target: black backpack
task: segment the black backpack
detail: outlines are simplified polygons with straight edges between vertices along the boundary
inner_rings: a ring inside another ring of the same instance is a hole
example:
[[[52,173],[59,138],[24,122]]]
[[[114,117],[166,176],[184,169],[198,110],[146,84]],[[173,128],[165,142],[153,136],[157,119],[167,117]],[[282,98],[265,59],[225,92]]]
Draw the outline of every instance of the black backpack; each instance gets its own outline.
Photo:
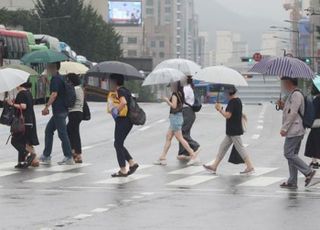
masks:
[[[65,89],[64,93],[65,97],[64,99],[66,107],[71,108],[75,105],[76,101],[76,93],[75,88],[70,82],[64,81],[64,91]]]
[[[132,124],[140,126],[145,124],[146,122],[146,114],[143,109],[139,106],[135,97],[131,96],[130,98],[130,102],[128,106],[128,116]]]
[[[200,112],[200,111],[202,108],[202,104],[200,100],[196,97],[195,98],[194,103],[195,104],[191,105],[187,103],[184,104],[188,105],[194,112]]]

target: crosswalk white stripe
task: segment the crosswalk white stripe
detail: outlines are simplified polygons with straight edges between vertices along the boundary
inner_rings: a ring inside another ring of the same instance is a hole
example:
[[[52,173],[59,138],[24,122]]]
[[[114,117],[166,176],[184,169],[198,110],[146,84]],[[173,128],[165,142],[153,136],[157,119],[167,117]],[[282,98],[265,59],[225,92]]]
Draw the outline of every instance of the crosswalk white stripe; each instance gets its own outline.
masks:
[[[204,166],[190,166],[192,167],[188,167],[181,169],[169,172],[168,174],[173,175],[190,175],[198,173],[205,171],[203,167]]]
[[[74,217],[73,218],[73,219],[80,220],[93,216],[90,214],[80,214]]]
[[[92,165],[88,163],[84,163],[82,164],[66,165],[58,165],[50,167],[43,168],[37,169],[37,171],[54,172],[63,172],[72,170],[81,168]]]
[[[275,168],[261,167],[256,167],[255,169],[255,173],[250,176],[256,176],[254,177],[265,175],[263,174],[267,174],[277,170],[279,168]],[[235,175],[239,175],[239,173],[234,173],[236,174],[232,174]]]
[[[18,163],[16,162],[4,162],[6,163],[1,163],[0,166],[0,170],[5,169],[12,168]]]
[[[256,140],[260,138],[260,135],[258,134],[256,134],[252,136],[253,137],[251,138]]]
[[[211,176],[192,176],[177,180],[171,182],[166,185],[169,186],[173,186],[186,187],[193,186],[212,180],[218,178],[217,176],[213,176],[209,175]]]
[[[101,213],[106,212],[110,210],[109,208],[97,208],[91,211],[93,213]]]
[[[139,165],[139,167],[137,171],[139,171],[153,167],[155,167],[155,165]],[[120,170],[118,169],[120,168],[113,168],[115,169],[106,170],[105,173],[114,173]]]
[[[251,180],[250,180],[238,185],[239,186],[256,187],[265,187],[276,183],[282,181],[286,179],[287,178],[281,177],[257,177],[259,178],[255,178]]]
[[[68,179],[79,176],[85,175],[85,173],[69,173],[63,172],[65,173],[56,173],[51,175],[45,176],[40,177],[25,181],[25,182],[38,183],[49,183],[56,182]]]
[[[142,131],[144,131],[149,129],[150,128],[152,127],[150,126],[146,126],[137,130]]]
[[[128,177],[120,178],[112,178],[95,182],[97,184],[124,184],[132,182],[138,180],[146,178],[152,176],[150,175],[144,174],[142,175],[136,174]]]
[[[16,174],[19,172],[17,171],[0,171],[0,177],[2,177],[10,175]]]

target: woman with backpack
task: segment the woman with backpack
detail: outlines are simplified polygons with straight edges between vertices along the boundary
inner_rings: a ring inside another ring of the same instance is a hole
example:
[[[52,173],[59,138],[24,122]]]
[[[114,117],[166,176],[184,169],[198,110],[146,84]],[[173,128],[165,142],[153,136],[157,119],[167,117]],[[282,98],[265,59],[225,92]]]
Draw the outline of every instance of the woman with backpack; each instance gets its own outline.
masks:
[[[134,160],[124,145],[125,140],[128,135],[133,127],[133,124],[129,118],[128,114],[131,98],[131,93],[128,89],[124,87],[124,76],[117,74],[111,74],[110,79],[110,87],[111,91],[108,96],[108,110],[111,114],[115,121],[114,144],[115,149],[117,154],[117,158],[120,169],[118,172],[111,175],[113,177],[126,177],[135,173],[139,166]],[[129,171],[126,167],[126,162],[130,163],[129,164]]]
[[[80,125],[83,119],[84,96],[84,92],[81,86],[81,81],[78,75],[74,74],[69,74],[66,76],[68,81],[69,82],[74,86],[75,90],[76,98],[75,103],[73,107],[69,108],[68,119],[69,121],[67,125],[67,130],[70,141],[71,147],[72,149],[74,162],[79,164],[83,163],[82,156],[81,136],[80,135]]]
[[[175,82],[170,84],[171,90],[172,90],[172,94],[170,99],[164,97],[164,101],[169,105],[170,109],[170,114],[169,118],[170,122],[170,126],[166,136],[166,142],[164,147],[163,152],[158,160],[153,164],[158,165],[168,165],[166,160],[168,152],[170,148],[173,137],[175,137],[179,141],[189,154],[190,158],[188,165],[194,165],[199,163],[198,157],[198,153],[193,150],[188,143],[183,137],[182,132],[183,119],[182,110],[183,112],[184,96],[183,89],[180,82]]]
[[[312,90],[311,94],[315,97],[313,101],[315,112],[315,120],[308,137],[306,145],[305,154],[306,157],[312,158],[312,161],[309,165],[315,169],[319,169],[320,165],[318,161],[320,158],[320,146],[319,142],[320,138],[320,92],[316,87],[314,84]]]
[[[233,144],[235,148],[242,158],[246,165],[246,169],[242,172],[239,173],[242,175],[249,175],[254,173],[254,167],[248,154],[243,145],[242,139],[241,137],[244,132],[244,128],[242,122],[243,116],[242,107],[242,103],[240,99],[236,96],[237,90],[234,86],[228,89],[226,93],[229,100],[228,106],[225,111],[219,102],[215,106],[216,110],[226,119],[226,136],[220,146],[218,154],[213,164],[211,165],[202,165],[205,169],[214,174],[216,174],[218,167],[225,156],[228,150],[231,146]]]
[[[7,103],[15,108],[15,116],[18,118],[22,116],[24,121],[24,129],[22,132],[12,133],[12,138],[11,143],[15,148],[18,152],[18,164],[14,167],[19,169],[26,168],[34,164],[36,156],[34,152],[34,146],[39,145],[38,137],[37,135],[36,120],[35,116],[33,100],[31,92],[29,90],[31,87],[31,83],[27,82],[17,87],[18,93],[14,101],[10,100],[7,100]],[[33,165],[38,167],[38,164]]]

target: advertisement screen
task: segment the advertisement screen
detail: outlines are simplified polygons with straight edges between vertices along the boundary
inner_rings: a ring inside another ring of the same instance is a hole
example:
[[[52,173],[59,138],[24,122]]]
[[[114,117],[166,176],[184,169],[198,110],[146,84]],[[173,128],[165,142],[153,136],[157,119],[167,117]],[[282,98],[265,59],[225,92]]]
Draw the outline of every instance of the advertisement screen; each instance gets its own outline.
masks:
[[[117,25],[133,25],[131,26],[137,25],[141,25],[142,21],[142,5],[141,1],[123,1],[111,0],[113,1],[109,1],[109,23]]]

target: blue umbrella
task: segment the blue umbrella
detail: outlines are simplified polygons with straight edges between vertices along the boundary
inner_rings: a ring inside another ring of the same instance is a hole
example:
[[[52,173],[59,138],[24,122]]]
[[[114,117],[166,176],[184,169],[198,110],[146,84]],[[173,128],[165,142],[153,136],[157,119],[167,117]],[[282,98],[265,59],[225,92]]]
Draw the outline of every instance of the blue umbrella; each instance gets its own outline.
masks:
[[[278,76],[307,79],[311,80],[315,78],[315,74],[307,64],[300,60],[296,58],[286,57],[272,57],[274,58],[270,58],[262,59],[262,61],[254,65],[249,71],[249,72],[253,72],[260,73],[265,75],[274,76]]]
[[[313,81],[314,85],[316,86],[319,91],[320,91],[320,77],[318,74],[317,76]]]

